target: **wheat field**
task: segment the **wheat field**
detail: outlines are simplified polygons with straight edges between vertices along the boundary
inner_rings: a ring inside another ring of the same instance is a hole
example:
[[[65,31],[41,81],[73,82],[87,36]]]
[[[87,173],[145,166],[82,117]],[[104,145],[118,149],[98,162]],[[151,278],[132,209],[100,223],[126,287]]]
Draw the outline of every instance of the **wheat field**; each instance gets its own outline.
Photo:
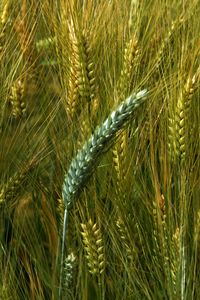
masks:
[[[0,0],[0,220],[0,299],[27,300],[60,299],[73,300],[161,300],[200,300],[200,79],[200,2],[196,0],[48,0]]]

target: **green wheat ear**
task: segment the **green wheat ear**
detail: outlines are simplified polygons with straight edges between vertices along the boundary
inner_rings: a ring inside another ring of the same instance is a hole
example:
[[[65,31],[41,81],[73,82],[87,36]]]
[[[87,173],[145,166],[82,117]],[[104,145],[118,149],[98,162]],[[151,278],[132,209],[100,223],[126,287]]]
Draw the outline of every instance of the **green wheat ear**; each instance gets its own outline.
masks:
[[[108,118],[105,120],[101,126],[96,128],[96,129],[89,139],[84,145],[81,150],[79,150],[76,156],[72,161],[67,174],[65,175],[62,192],[63,194],[63,199],[66,207],[71,205],[78,192],[83,186],[89,177],[96,161],[104,149],[117,132],[131,116],[133,112],[146,98],[147,94],[147,90],[143,90],[135,94],[133,94],[120,104],[118,108],[110,114]]]
[[[75,199],[78,192],[84,185],[84,184],[88,179],[91,173],[98,158],[105,148],[114,137],[118,130],[120,130],[135,110],[146,98],[147,94],[147,90],[143,90],[139,92],[128,97],[125,101],[120,104],[116,110],[111,113],[101,126],[97,127],[96,129],[89,139],[78,152],[76,156],[72,161],[68,171],[65,176],[62,191],[63,198],[65,206],[63,222],[62,246],[61,253],[60,283],[59,290],[59,300],[62,292],[63,264],[64,258],[64,249],[68,218],[68,208],[73,204],[73,200]]]

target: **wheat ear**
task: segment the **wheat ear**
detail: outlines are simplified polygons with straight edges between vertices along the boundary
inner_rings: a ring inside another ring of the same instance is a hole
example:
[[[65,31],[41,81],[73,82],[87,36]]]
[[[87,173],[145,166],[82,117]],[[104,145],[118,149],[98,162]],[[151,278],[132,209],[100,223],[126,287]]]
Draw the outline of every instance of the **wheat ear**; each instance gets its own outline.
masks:
[[[21,170],[17,172],[10,178],[8,182],[3,185],[0,189],[0,205],[6,203],[7,203],[15,197],[18,193],[20,189],[22,184],[28,175],[33,169],[36,165],[37,163],[34,159],[30,161],[21,169]]]
[[[168,247],[169,242],[168,241],[167,228],[166,217],[167,219],[165,203],[165,199],[163,195],[158,195],[157,200],[156,198],[154,202],[153,200],[153,212],[154,230],[153,235],[155,246],[154,250],[156,258],[160,252],[164,263],[165,270],[166,269],[168,269],[169,262]]]
[[[73,275],[76,262],[76,257],[72,251],[65,259],[64,273],[65,285],[66,289],[68,290],[73,279]]]
[[[137,68],[137,64],[139,56],[138,42],[136,38],[132,38],[127,42],[126,47],[124,51],[123,64],[121,71],[120,77],[119,79],[117,92],[120,100],[121,100],[128,95],[131,89],[132,80],[134,72]],[[127,156],[126,158],[127,146],[127,133],[125,130],[120,136],[118,140],[113,149],[113,161],[117,176],[117,188],[120,193],[120,197],[123,193],[122,185],[123,187],[126,174],[126,162]]]
[[[134,70],[136,70],[139,56],[140,53],[138,45],[138,42],[136,38],[132,38],[127,42],[126,47],[124,51],[123,64],[118,84],[118,94],[121,100],[130,92],[131,88],[132,78],[134,74]]]
[[[101,126],[96,128],[96,129],[89,139],[84,145],[81,150],[79,150],[76,156],[72,161],[67,174],[65,175],[62,192],[64,201],[66,206],[67,207],[72,204],[73,199],[77,194],[80,189],[84,184],[90,175],[96,160],[104,149],[108,142],[113,138],[116,133],[124,124],[130,117],[135,109],[146,99],[147,91],[143,90],[135,94],[134,94],[129,97],[114,111],[110,115],[103,123]]]
[[[14,83],[11,88],[9,100],[12,106],[12,115],[16,118],[21,117],[25,114],[26,110],[25,98],[26,84],[26,79],[24,78],[25,79],[20,79],[15,82]]]
[[[5,43],[6,28],[8,23],[9,17],[9,13],[10,3],[8,0],[3,6],[0,16],[0,55],[3,49],[3,47]]]
[[[101,230],[98,227],[96,223],[94,224],[91,219],[90,219],[87,224],[81,224],[82,229],[83,231],[81,232],[83,239],[84,248],[86,252],[86,257],[88,262],[89,272],[94,275],[100,275],[104,272],[105,266],[105,261],[104,248]]]
[[[119,234],[119,236],[122,242],[122,249],[125,250],[125,254],[128,262],[130,263],[135,261],[137,257],[137,251],[138,253],[135,243],[131,241],[130,235],[127,227],[124,221],[121,216],[119,216],[116,222],[116,224]]]
[[[73,23],[73,22],[69,22],[68,29],[69,27],[69,35],[70,49],[69,62],[70,68],[69,73],[68,94],[67,111],[71,118],[76,111],[76,107],[80,102],[86,104],[92,104],[92,109],[96,102],[96,80],[94,66],[92,51],[89,40],[89,34],[81,29],[78,32]]]
[[[179,160],[182,164],[185,160],[186,152],[187,137],[188,139],[187,124],[190,110],[192,102],[192,98],[198,86],[199,77],[200,73],[200,67],[199,67],[193,77],[189,76],[179,96],[176,107],[175,114],[174,118],[169,117],[169,141],[168,145],[170,154],[174,161]],[[174,153],[174,157],[172,156]]]

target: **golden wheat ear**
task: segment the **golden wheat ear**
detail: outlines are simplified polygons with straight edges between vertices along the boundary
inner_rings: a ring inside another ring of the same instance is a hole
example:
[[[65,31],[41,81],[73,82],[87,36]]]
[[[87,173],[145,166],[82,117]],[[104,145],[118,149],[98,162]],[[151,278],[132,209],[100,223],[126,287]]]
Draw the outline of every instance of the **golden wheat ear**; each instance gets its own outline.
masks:
[[[94,275],[100,275],[104,272],[105,266],[105,256],[104,251],[105,251],[103,243],[103,239],[102,234],[100,229],[96,223],[94,224],[91,219],[90,219],[87,224],[81,224],[82,230],[81,235],[82,233],[84,247],[86,254],[86,258],[88,262],[88,264],[89,272]]]
[[[174,116],[169,116],[169,127],[168,146],[171,159],[175,162],[181,162],[181,166],[185,161],[187,149],[189,143],[189,139],[188,124],[190,112],[192,101],[193,96],[198,87],[199,78],[200,72],[200,66],[193,76],[188,76],[188,77],[183,87],[180,92],[176,106]]]
[[[136,73],[138,59],[140,51],[139,50],[138,42],[136,38],[131,38],[127,43],[124,51],[123,62],[122,66],[119,80],[117,86],[117,94],[120,101],[130,93],[132,86],[132,81],[133,77]],[[122,187],[124,186],[125,179],[126,175],[126,164],[127,158],[126,154],[127,150],[127,132],[123,131],[118,138],[118,139],[113,148],[113,160],[114,166],[117,176],[117,188],[122,198],[123,193],[125,198],[125,194]]]
[[[10,4],[8,0],[3,6],[2,10],[0,10],[0,54],[2,53],[4,44],[4,39],[5,39],[7,23],[9,18],[9,12]]]
[[[14,83],[11,88],[9,100],[11,104],[11,111],[12,115],[16,118],[20,118],[21,117],[25,114],[26,110],[25,95],[26,86],[26,82],[25,79],[20,79],[15,82]]]
[[[74,22],[72,20],[68,22],[69,38],[69,72],[67,88],[67,111],[70,118],[72,118],[78,108],[83,105],[88,105],[92,107],[96,107],[96,81],[94,65],[92,50],[90,44],[89,33],[79,28],[78,29],[74,26]],[[95,109],[93,108],[91,111]]]

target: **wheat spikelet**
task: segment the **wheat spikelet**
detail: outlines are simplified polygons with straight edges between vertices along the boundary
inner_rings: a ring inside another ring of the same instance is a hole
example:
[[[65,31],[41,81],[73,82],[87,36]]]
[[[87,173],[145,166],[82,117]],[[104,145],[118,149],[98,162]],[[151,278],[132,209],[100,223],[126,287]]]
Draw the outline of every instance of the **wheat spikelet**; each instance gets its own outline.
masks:
[[[83,231],[81,232],[83,239],[84,248],[86,252],[86,257],[88,262],[89,272],[94,275],[100,275],[104,272],[105,266],[105,259],[104,248],[101,230],[98,227],[96,223],[94,224],[91,219],[90,219],[87,224],[81,224],[81,226]]]
[[[16,118],[21,117],[25,114],[26,110],[25,97],[25,86],[26,84],[25,79],[20,79],[15,82],[14,83],[11,88],[9,100],[11,104],[12,107],[11,112],[12,110],[12,115]]]
[[[188,139],[188,126],[187,124],[189,116],[192,98],[198,86],[199,72],[199,68],[193,77],[188,77],[182,91],[180,93],[177,103],[175,111],[175,117],[169,117],[169,141],[168,145],[171,158],[175,161],[177,160],[182,163],[185,161],[186,151],[186,146]]]
[[[77,194],[80,189],[89,177],[94,166],[95,162],[106,146],[114,136],[117,132],[131,116],[134,110],[144,101],[147,94],[147,90],[143,90],[138,93],[132,95],[128,98],[114,111],[110,115],[99,128],[98,126],[94,132],[94,133],[84,145],[82,149],[78,151],[77,155],[72,161],[67,174],[65,175],[62,192],[64,201],[66,206],[71,205],[73,199]]]

